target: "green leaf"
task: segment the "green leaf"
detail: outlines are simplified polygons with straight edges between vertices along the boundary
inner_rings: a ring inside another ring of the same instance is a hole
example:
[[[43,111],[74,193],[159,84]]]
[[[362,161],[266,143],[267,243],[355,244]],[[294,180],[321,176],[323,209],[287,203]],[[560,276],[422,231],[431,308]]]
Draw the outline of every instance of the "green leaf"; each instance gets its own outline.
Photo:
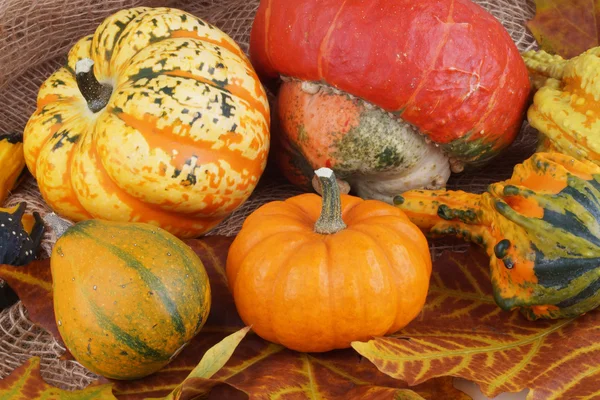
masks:
[[[225,365],[232,355],[234,351],[249,331],[251,327],[246,327],[226,337],[207,351],[202,358],[199,363],[192,371],[185,380],[168,395],[160,399],[171,400],[179,400],[185,398],[194,398],[200,395],[207,395],[211,388],[220,382],[216,381],[206,382],[209,379]],[[191,392],[195,396],[189,397]]]
[[[578,318],[530,321],[517,311],[502,311],[494,302],[488,268],[488,257],[481,251],[472,246],[465,254],[445,252],[434,264],[429,295],[421,315],[401,331],[391,336],[375,338],[367,342],[353,342],[353,348],[376,365],[379,370],[394,378],[406,381],[411,385],[428,382],[433,378],[450,376],[459,377],[477,383],[483,393],[491,398],[505,392],[518,392],[529,388],[527,400],[599,399],[600,364],[598,360],[600,352],[600,310],[594,310]]]

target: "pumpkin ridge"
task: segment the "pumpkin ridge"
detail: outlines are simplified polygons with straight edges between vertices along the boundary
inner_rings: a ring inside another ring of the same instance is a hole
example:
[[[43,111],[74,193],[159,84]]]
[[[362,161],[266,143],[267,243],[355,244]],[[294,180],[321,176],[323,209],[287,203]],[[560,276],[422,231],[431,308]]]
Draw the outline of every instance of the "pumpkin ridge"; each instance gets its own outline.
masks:
[[[62,204],[68,203],[75,208],[67,211],[63,211],[67,217],[71,218],[84,216],[86,218],[92,218],[92,216],[82,205],[79,199],[77,192],[73,186],[71,175],[72,161],[78,148],[83,135],[88,135],[87,129],[81,129],[81,126],[76,125],[77,119],[73,117],[64,120],[53,134],[49,134],[42,147],[39,148],[39,152],[36,157],[36,171],[40,170],[40,163],[45,162],[47,158],[57,150],[63,147],[62,142],[63,138],[72,145],[66,154],[65,169],[62,178],[63,181],[61,187],[69,192],[68,194],[60,194],[57,196],[55,187],[52,188],[53,195],[49,195],[44,184],[40,185],[40,191],[45,201],[50,205],[52,209],[63,210]],[[73,133],[73,128],[82,130],[77,133]],[[48,169],[48,166],[44,163],[41,166]],[[69,127],[68,123],[72,123],[76,126]],[[49,154],[44,157],[40,157],[44,153]],[[38,176],[38,185],[41,177]],[[58,135],[63,135],[59,139]]]
[[[337,316],[333,315],[334,313],[334,302],[332,297],[335,290],[332,287],[332,281],[330,278],[332,275],[331,269],[332,267],[330,260],[332,259],[330,252],[331,252],[330,240],[322,240],[325,247],[325,253],[326,257],[325,261],[327,266],[328,292],[328,308],[330,311],[330,321],[335,321]],[[333,322],[330,327],[331,331],[331,336],[337,339],[338,335],[336,331],[336,327]]]
[[[180,136],[169,131],[173,126],[159,128],[153,125],[149,121],[141,120],[135,116],[124,112],[118,112],[115,110],[111,110],[114,115],[130,127],[144,133],[144,139],[152,142],[154,138],[157,141],[164,141],[173,136],[178,142],[180,149],[187,147],[192,148],[194,154],[206,164],[213,163],[219,166],[219,161],[225,162],[233,169],[239,171],[245,169],[249,170],[249,173],[258,177],[261,167],[258,163],[252,168],[246,164],[245,160],[252,160],[245,156],[241,150],[237,149],[231,149],[225,146],[216,153],[212,150],[214,143],[203,140],[196,141],[189,137]],[[148,130],[143,128],[147,125],[152,127]],[[239,160],[240,156],[244,160]],[[260,152],[257,156],[259,158]]]
[[[303,207],[303,204],[299,204],[294,201],[290,201],[293,197],[282,201],[286,204],[292,206],[293,210],[289,210],[295,214],[301,215],[307,218],[307,222],[313,225],[316,219],[310,218],[309,210]],[[316,201],[320,207],[321,201],[321,197],[315,193],[305,193],[298,195],[303,197],[303,200],[308,199],[308,201]]]
[[[273,0],[266,0],[265,12],[264,25],[264,39],[267,44],[270,42],[269,35],[270,31],[270,27],[271,11],[272,11],[271,6],[272,6],[271,1]],[[272,67],[273,63],[269,46],[266,46],[265,54],[269,63]],[[258,6],[262,6],[263,2]]]
[[[268,115],[268,111],[263,104],[253,99],[249,92],[243,88],[230,83],[226,83],[222,86],[212,80],[202,77],[203,76],[193,74],[189,72],[180,69],[176,70],[171,70],[166,72],[162,72],[154,73],[142,76],[144,77],[151,76],[154,78],[163,75],[184,78],[193,80],[197,82],[202,83],[235,97],[241,102],[246,102],[249,109],[254,109],[264,116]]]
[[[116,14],[112,16],[111,21],[113,23],[106,23],[102,29],[95,32],[92,36],[92,44],[91,48],[94,49],[93,54],[98,60],[105,60],[108,64],[106,65],[111,65],[113,61],[113,57],[115,53],[115,49],[120,41],[123,33],[129,24],[141,15],[145,13],[148,10],[140,6],[140,8],[136,8],[122,11],[120,16],[125,17],[126,21],[127,22],[117,19]],[[117,26],[121,29],[117,31],[112,39],[112,45],[109,50],[106,50],[104,54],[100,54],[98,50],[102,48],[106,49],[107,45],[107,37],[104,37],[104,43],[99,43],[100,39],[107,30],[107,29],[113,26]]]
[[[354,209],[364,203],[366,201],[361,199],[361,201],[353,202],[345,205],[342,209],[342,218],[347,224],[349,226],[352,224],[360,223],[363,220],[361,215],[359,218],[355,217],[354,218],[350,217],[348,220],[348,213],[352,212]],[[342,198],[349,195],[341,195]]]
[[[137,271],[140,277],[153,291],[157,292],[169,314],[172,322],[176,331],[181,334],[185,334],[186,331],[184,323],[175,303],[169,296],[166,288],[159,277],[146,268],[138,259],[131,256],[121,249],[110,243],[102,240],[92,235],[85,231],[85,227],[92,223],[81,223],[73,226],[64,236],[68,234],[73,235],[79,234],[103,246],[109,251],[123,261],[125,265]]]
[[[508,71],[510,56],[505,57],[505,63],[502,74],[500,78],[500,82],[494,91],[491,98],[488,102],[487,108],[482,114],[481,118],[473,125],[473,131],[478,132],[484,128],[479,129],[480,126],[483,125],[483,121],[485,121],[496,106],[496,100],[500,91],[499,88],[504,87],[505,82],[509,72]],[[495,147],[494,145],[496,140],[490,141],[493,147]]]
[[[374,247],[378,247],[385,258],[387,263],[389,280],[394,283],[396,274],[394,266],[388,253],[384,246],[379,242],[367,231],[366,232],[359,228],[362,226],[369,228],[368,222],[366,222],[354,226],[349,229],[361,233],[372,241]],[[406,235],[390,226],[383,224],[376,225],[378,229],[383,229],[401,239],[402,244],[410,253],[419,255],[423,264],[427,265],[426,256],[420,252],[417,244],[411,240],[406,240]],[[389,334],[394,332],[406,325],[406,323],[399,327],[396,326],[397,320],[397,316],[391,323],[384,334]],[[431,269],[428,269],[430,276],[431,274]],[[398,306],[396,305],[395,309],[398,310]],[[398,315],[397,311],[393,315]],[[408,321],[412,320],[414,318],[410,318]],[[390,286],[394,286],[392,283]]]
[[[228,43],[222,39],[221,41],[217,41],[209,37],[202,37],[198,35],[196,31],[191,31],[177,30],[175,31],[171,31],[171,35],[168,37],[174,39],[179,38],[183,38],[195,40],[208,43],[217,46],[222,50],[224,50],[232,54],[245,61],[248,59],[243,52],[239,49]],[[218,29],[212,25],[213,28]]]
[[[402,116],[407,109],[412,106],[417,96],[427,83],[427,78],[434,68],[437,63],[442,51],[443,47],[446,46],[450,36],[450,27],[449,23],[452,22],[454,7],[454,0],[451,0],[449,7],[447,20],[444,26],[444,34],[437,46],[434,55],[431,60],[431,64],[423,72],[420,77],[419,83],[405,104],[399,108],[398,116]],[[420,127],[418,131],[422,131]]]
[[[358,232],[370,240],[371,244],[374,248],[378,248],[380,252],[384,257],[387,271],[386,278],[389,284],[390,288],[394,287],[394,269],[393,264],[385,248],[376,239],[366,232],[353,229],[353,231]],[[396,311],[393,313],[396,317],[391,322],[382,335],[390,333],[391,328],[395,325],[398,313],[397,297],[396,299],[394,310]],[[378,259],[378,264],[381,271],[382,266]],[[365,312],[362,314],[365,318],[367,313],[365,308]],[[406,242],[402,244],[406,247]],[[383,276],[383,270],[382,273]]]
[[[96,146],[92,146],[90,150],[95,154],[94,158],[96,161],[97,171],[101,171],[102,177],[104,178],[103,185],[109,184],[113,193],[118,197],[120,201],[128,206],[133,210],[138,210],[138,215],[147,215],[147,211],[150,211],[173,219],[178,218],[180,214],[172,210],[166,210],[161,208],[159,204],[155,204],[143,201],[143,200],[132,195],[118,185],[112,178],[104,166]],[[218,219],[218,217],[195,217],[184,220],[184,224],[177,226],[187,229],[187,224],[191,219],[195,223],[210,224],[211,219],[212,220]],[[103,219],[101,214],[96,213],[92,215],[95,218],[99,218]]]
[[[52,99],[49,103],[37,108],[34,114],[40,115],[49,112],[52,114],[54,119],[58,118],[61,122],[56,122],[55,125],[59,125],[54,129],[49,130],[47,135],[37,147],[37,151],[33,158],[31,157],[34,161],[30,168],[30,170],[35,176],[35,172],[38,168],[37,165],[39,158],[40,154],[54,134],[56,134],[68,120],[62,120],[62,112],[54,110],[55,104],[60,102],[60,99]],[[28,131],[27,126],[24,131],[23,139],[24,147],[26,142],[25,138]],[[49,110],[45,108],[49,105],[52,107]],[[28,157],[26,152],[26,160],[31,159]]]
[[[128,77],[127,82],[135,83],[137,81],[141,79],[146,79],[151,80],[159,77],[163,75],[180,78],[193,80],[211,87],[215,89],[226,93],[232,95],[231,91],[227,89],[224,85],[220,85],[212,80],[206,78],[199,75],[195,75],[190,72],[179,69],[151,71],[151,73],[141,67],[137,73]]]
[[[158,8],[153,9],[146,7],[141,7],[137,9],[133,9],[133,11],[140,12],[128,20],[121,30],[118,38],[115,38],[113,44],[111,58],[109,63],[109,67],[115,64],[120,52],[124,48],[120,47],[122,43],[137,26],[139,31],[144,22],[148,22],[143,18],[160,16],[161,14]],[[157,41],[148,43],[148,45],[140,48],[128,57],[126,62],[120,67],[124,69],[129,65],[135,56],[141,52],[144,48],[149,47],[156,43],[159,43],[166,38],[161,38]],[[101,46],[91,46],[97,48]],[[122,36],[124,32],[126,36]],[[118,71],[111,71],[114,73]],[[117,24],[115,21],[113,24]]]
[[[90,219],[92,217],[91,213],[84,208],[82,204],[77,191],[74,186],[72,176],[73,160],[75,157],[77,151],[80,147],[80,144],[84,137],[90,133],[86,130],[79,134],[77,141],[71,149],[68,155],[66,162],[67,167],[65,172],[68,173],[68,180],[65,176],[64,182],[69,186],[70,192],[74,195],[69,196],[76,204],[76,206],[83,215],[87,215]]]
[[[339,17],[347,2],[347,0],[343,0],[332,21],[326,33],[323,38],[322,42],[320,43],[317,58],[317,71],[319,76],[321,80],[324,80],[323,67],[324,58],[326,57],[330,47],[330,39],[333,32],[335,28],[336,23]]]
[[[303,237],[303,240],[299,240],[299,243],[291,249],[293,250],[285,257],[282,261],[277,267],[277,273],[275,277],[271,283],[272,286],[270,291],[271,293],[271,299],[274,299],[277,286],[279,286],[278,282],[284,275],[282,271],[289,272],[291,266],[289,262],[293,257],[296,251],[298,251],[303,247],[311,242],[310,238]],[[278,324],[273,324],[272,332],[278,344],[282,342],[276,330]],[[271,309],[274,301],[270,301],[271,306],[267,313],[269,316],[269,323],[272,323],[272,317],[273,313]]]
[[[413,238],[406,234],[405,232],[397,230],[394,226],[388,225],[384,222],[380,222],[376,225],[381,229],[385,229],[392,235],[394,235],[401,239],[404,246],[406,246],[408,241],[409,244],[410,242],[410,246],[415,248],[415,251],[413,251],[413,255],[418,253],[424,264],[427,264],[427,256],[419,251],[419,247],[417,242],[413,241]],[[359,227],[363,225],[368,227],[370,222],[371,221],[365,220],[359,224],[352,227],[353,228]],[[379,242],[378,242],[373,238],[378,246],[384,250]],[[376,217],[380,218],[383,216],[378,216]],[[429,270],[431,275],[431,267]],[[365,232],[365,234],[370,235]],[[389,256],[388,259],[389,262]]]
[[[369,215],[364,215],[361,213],[357,216],[351,217],[348,221],[348,225],[354,225],[361,224],[368,220],[372,218],[385,217],[396,217],[401,218],[400,216],[390,213],[386,213],[386,207],[380,207],[377,204],[378,212],[382,212],[381,214]],[[366,200],[364,201],[355,203],[353,207],[349,207],[347,212],[351,212],[354,208],[363,204],[366,206],[370,206],[368,210],[363,213],[365,214],[374,212],[372,204],[366,203],[372,200]],[[344,211],[344,217],[347,217],[345,209]],[[396,208],[390,212],[395,212]],[[386,206],[390,206],[387,203]]]

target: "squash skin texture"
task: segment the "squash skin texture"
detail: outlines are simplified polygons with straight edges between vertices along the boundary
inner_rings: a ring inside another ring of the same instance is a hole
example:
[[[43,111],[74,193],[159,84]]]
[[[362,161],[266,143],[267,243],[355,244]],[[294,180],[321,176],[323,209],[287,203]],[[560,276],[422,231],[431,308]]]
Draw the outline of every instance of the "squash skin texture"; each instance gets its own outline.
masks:
[[[229,250],[227,265],[227,278],[240,316],[260,337],[297,351],[310,352],[321,352],[349,347],[352,341],[363,340],[397,331],[406,325],[420,313],[426,298],[431,270],[431,260],[426,239],[416,226],[410,222],[402,212],[385,203],[346,195],[341,196],[342,219],[348,227],[332,234],[320,234],[313,231],[321,211],[321,197],[315,194],[303,194],[283,201],[271,202],[261,207],[248,217]]]
[[[396,198],[397,207],[406,213],[413,222],[432,236],[455,235],[483,246],[490,257],[491,277],[496,303],[505,310],[519,308],[529,319],[575,317],[596,308],[600,303],[599,277],[600,245],[600,167],[588,161],[579,161],[570,156],[558,153],[537,153],[514,168],[513,176],[508,180],[490,185],[488,191],[480,195],[458,191],[409,191]]]
[[[168,8],[135,8],[120,11],[104,21],[92,35],[82,38],[69,52],[68,65],[55,72],[40,88],[36,112],[31,116],[24,133],[25,158],[29,169],[36,178],[45,201],[58,213],[74,221],[94,218],[118,221],[146,222],[159,226],[180,237],[194,237],[207,232],[246,200],[254,189],[265,167],[269,145],[269,107],[265,91],[248,60],[234,41],[218,29],[190,14]],[[93,61],[93,74],[100,83],[114,88],[105,108],[95,113],[91,111],[77,84],[75,74],[77,62],[87,58]]]
[[[537,89],[527,115],[531,125],[542,134],[538,151],[554,151],[567,154],[580,160],[589,160],[600,166],[600,86],[598,82],[600,78],[600,47],[595,47],[574,58],[566,60],[557,55],[551,55],[542,50],[526,52],[523,56]]]
[[[439,1],[383,0],[366,1],[354,0],[310,0],[306,1],[262,0],[251,33],[251,58],[260,77],[267,82],[282,76],[313,82],[321,82],[371,103],[413,125],[435,142],[440,144],[450,156],[468,163],[486,162],[512,141],[520,129],[527,103],[530,86],[526,67],[513,41],[499,22],[483,9],[467,0]]]
[[[278,94],[277,111],[282,134],[275,136],[274,140],[283,151],[274,152],[286,178],[296,185],[310,192],[313,171],[323,165],[336,171],[336,176],[348,183],[359,197],[392,203],[393,195],[404,190],[417,188],[438,189],[444,187],[450,175],[450,168],[446,155],[438,148],[431,144],[413,127],[389,116],[386,112],[376,107],[370,107],[361,100],[322,89],[317,93],[306,93],[300,81],[283,82]]]
[[[51,256],[55,315],[59,331],[67,347],[77,361],[95,373],[113,379],[137,379],[157,371],[166,365],[201,329],[209,314],[211,302],[211,293],[207,274],[199,258],[188,246],[166,231],[148,224],[87,220],[74,225],[57,241]]]

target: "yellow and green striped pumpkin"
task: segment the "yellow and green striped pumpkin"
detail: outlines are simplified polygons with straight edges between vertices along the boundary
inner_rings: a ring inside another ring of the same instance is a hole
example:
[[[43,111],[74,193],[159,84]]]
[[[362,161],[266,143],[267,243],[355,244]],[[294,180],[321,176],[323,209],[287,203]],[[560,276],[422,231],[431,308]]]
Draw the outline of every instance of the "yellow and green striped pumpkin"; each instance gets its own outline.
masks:
[[[148,224],[87,220],[70,227],[56,243],[51,258],[55,317],[62,339],[76,360],[93,372],[112,379],[133,379],[146,376],[161,369],[200,331],[210,312],[211,294],[208,276],[200,259],[187,245],[166,231]]]
[[[255,187],[265,167],[269,145],[269,108],[266,93],[247,58],[237,44],[220,30],[188,13],[169,8],[135,8],[120,11],[106,19],[93,34],[80,39],[69,52],[67,65],[50,76],[40,89],[35,113],[31,116],[24,133],[24,149],[27,166],[37,180],[44,199],[56,212],[75,221],[96,218],[117,221],[147,222],[159,226],[180,237],[192,237],[204,233],[216,225],[247,199]]]

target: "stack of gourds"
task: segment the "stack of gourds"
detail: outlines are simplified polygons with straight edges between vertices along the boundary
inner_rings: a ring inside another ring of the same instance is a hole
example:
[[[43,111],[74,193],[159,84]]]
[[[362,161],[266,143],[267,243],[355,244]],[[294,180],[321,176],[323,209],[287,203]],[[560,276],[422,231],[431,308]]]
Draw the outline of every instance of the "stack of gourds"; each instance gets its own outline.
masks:
[[[424,230],[434,235],[454,234],[485,246],[490,256],[496,301],[503,309],[522,308],[531,318],[577,315],[597,306],[600,299],[598,268],[600,237],[600,149],[595,149],[599,92],[590,63],[597,63],[597,49],[569,61],[541,53],[520,54],[499,21],[469,1],[380,1],[380,8],[366,3],[273,0],[261,2],[251,34],[251,63],[233,40],[212,25],[180,10],[141,8],[120,11],[104,21],[92,35],[82,38],[69,52],[67,65],[50,76],[40,89],[37,107],[25,130],[21,159],[1,182],[2,193],[14,185],[24,162],[37,180],[42,195],[53,210],[77,223],[58,240],[52,253],[55,311],[60,334],[74,357],[91,370],[110,378],[129,379],[147,375],[163,367],[202,328],[210,308],[210,287],[200,259],[179,239],[203,235],[249,198],[266,166],[272,130],[275,161],[289,180],[309,191],[312,184],[322,196],[311,193],[264,205],[248,217],[227,255],[227,276],[240,316],[261,337],[299,351],[326,351],[399,330],[416,317],[425,303],[432,265]],[[489,162],[513,141],[523,122],[530,92],[530,78],[538,90],[528,113],[530,123],[544,134],[541,151],[517,167],[511,180],[494,184],[482,195],[441,190],[451,173]],[[40,230],[23,221],[24,235],[39,243]],[[276,107],[271,111],[263,84],[277,94]]]

